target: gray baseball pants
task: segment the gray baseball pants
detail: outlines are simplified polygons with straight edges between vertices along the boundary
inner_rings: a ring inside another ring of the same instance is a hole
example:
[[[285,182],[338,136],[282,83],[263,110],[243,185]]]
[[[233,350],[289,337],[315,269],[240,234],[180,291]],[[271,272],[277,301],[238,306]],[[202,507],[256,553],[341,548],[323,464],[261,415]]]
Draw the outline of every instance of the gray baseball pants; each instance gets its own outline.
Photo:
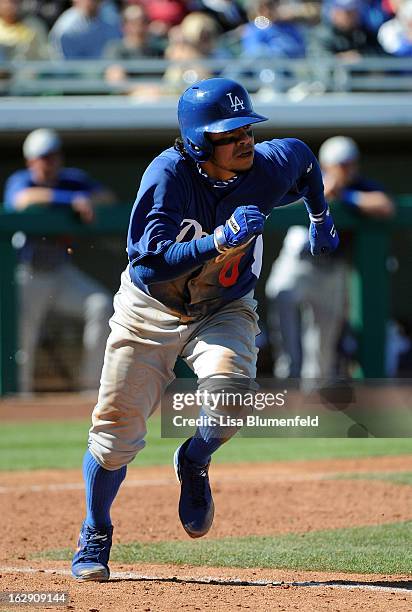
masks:
[[[114,299],[114,314],[110,321],[111,332],[107,343],[97,404],[92,414],[92,426],[89,433],[89,449],[100,465],[109,470],[115,470],[131,462],[145,444],[146,421],[160,405],[163,393],[174,378],[173,368],[179,354],[201,380],[217,377],[246,378],[255,378],[257,353],[255,337],[259,330],[257,323],[256,302],[251,294],[228,304],[216,312],[195,323],[183,323],[163,305],[133,286],[127,268],[122,275],[120,288]]]
[[[52,311],[84,320],[83,343],[83,357],[80,370],[81,374],[80,386],[84,389],[98,389],[106,341],[109,333],[108,320],[112,313],[112,295],[102,285],[69,263],[50,271],[41,271],[24,264],[18,266],[17,275],[19,310],[19,335],[17,359],[19,364],[19,392],[32,392],[36,350],[42,325],[48,312]]]

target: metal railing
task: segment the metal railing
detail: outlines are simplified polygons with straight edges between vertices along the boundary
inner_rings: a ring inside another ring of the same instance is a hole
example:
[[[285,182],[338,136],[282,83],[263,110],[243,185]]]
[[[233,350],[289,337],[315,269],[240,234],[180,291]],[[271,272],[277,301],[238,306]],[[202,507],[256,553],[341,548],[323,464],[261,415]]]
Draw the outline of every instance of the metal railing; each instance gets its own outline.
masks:
[[[60,60],[16,62],[0,62],[0,94],[7,96],[44,95],[106,95],[132,92],[142,86],[157,86],[160,95],[175,94],[177,89],[183,89],[206,75],[231,77],[240,80],[253,94],[262,90],[281,94],[296,88],[311,94],[321,94],[325,92],[412,92],[412,63],[410,58],[370,57],[351,63],[334,58],[279,59],[233,58],[208,60],[195,60],[178,64],[159,59],[130,60],[126,61],[108,60]],[[128,78],[115,82],[108,80],[107,69],[115,64],[122,66]],[[180,76],[170,79],[170,69],[177,70]]]

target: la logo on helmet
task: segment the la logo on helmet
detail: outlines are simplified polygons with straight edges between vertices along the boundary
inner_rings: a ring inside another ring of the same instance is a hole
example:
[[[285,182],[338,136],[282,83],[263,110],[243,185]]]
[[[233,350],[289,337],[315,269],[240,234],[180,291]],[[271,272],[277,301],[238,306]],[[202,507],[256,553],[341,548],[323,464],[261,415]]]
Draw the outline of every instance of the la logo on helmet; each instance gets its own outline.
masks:
[[[237,112],[239,106],[243,111],[244,109],[244,101],[239,98],[236,94],[233,101],[232,92],[230,92],[226,94],[229,98],[230,99],[231,107],[235,113],[236,112]]]

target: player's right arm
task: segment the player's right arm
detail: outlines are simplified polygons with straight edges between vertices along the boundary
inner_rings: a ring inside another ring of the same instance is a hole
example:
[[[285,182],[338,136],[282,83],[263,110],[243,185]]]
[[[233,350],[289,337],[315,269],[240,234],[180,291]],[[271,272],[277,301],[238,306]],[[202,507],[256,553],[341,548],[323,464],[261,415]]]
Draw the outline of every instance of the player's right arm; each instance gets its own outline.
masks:
[[[166,242],[163,250],[154,254],[141,257],[132,262],[133,275],[137,274],[145,285],[174,279],[199,267],[219,254],[242,245],[250,241],[257,235],[262,233],[265,217],[256,206],[239,206],[224,225],[217,227],[213,233],[204,237],[190,240],[186,242]]]

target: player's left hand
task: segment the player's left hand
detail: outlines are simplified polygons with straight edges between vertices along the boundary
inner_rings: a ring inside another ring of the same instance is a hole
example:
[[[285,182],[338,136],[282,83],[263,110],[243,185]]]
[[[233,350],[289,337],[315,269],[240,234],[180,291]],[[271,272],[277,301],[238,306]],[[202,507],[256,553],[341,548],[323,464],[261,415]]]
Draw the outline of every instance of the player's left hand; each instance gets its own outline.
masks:
[[[339,246],[339,238],[330,213],[329,208],[326,208],[323,216],[315,221],[313,217],[310,216],[311,221],[309,231],[309,238],[311,251],[312,255],[319,255],[331,253]]]

